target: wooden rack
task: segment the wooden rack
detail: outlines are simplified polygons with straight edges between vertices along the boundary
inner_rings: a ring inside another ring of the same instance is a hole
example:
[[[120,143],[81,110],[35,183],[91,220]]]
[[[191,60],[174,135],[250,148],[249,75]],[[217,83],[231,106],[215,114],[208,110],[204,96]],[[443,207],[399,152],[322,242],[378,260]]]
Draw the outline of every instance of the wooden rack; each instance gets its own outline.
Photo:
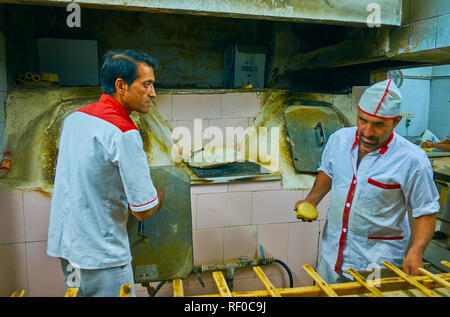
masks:
[[[306,264],[302,267],[315,282],[315,286],[288,288],[275,288],[259,266],[252,268],[266,290],[243,292],[231,292],[228,287],[221,271],[213,272],[213,278],[220,293],[198,296],[195,297],[315,297],[326,296],[330,297],[347,296],[354,296],[385,297],[387,293],[394,291],[417,289],[424,295],[430,297],[439,297],[437,296],[449,297],[446,293],[433,291],[432,289],[446,288],[450,289],[450,273],[434,274],[424,269],[419,269],[425,276],[412,276],[408,275],[398,268],[386,261],[381,263],[396,275],[396,277],[385,278],[372,281],[368,281],[360,274],[351,268],[346,271],[355,278],[355,282],[335,284],[327,284],[311,266]],[[174,297],[184,296],[183,285],[182,280],[175,280],[173,283]],[[450,267],[449,261],[441,261],[443,265]]]
[[[355,282],[335,284],[327,284],[311,266],[307,264],[303,265],[304,269],[311,278],[315,281],[316,285],[312,286],[291,288],[275,288],[263,271],[259,266],[253,267],[253,270],[261,282],[265,289],[264,290],[244,292],[230,292],[222,271],[216,271],[212,274],[218,290],[218,294],[201,295],[195,297],[320,297],[357,296],[384,297],[388,292],[413,289],[418,290],[425,296],[432,297],[449,297],[446,293],[437,291],[441,288],[450,289],[450,273],[434,274],[422,268],[419,269],[423,276],[410,276],[386,260],[381,263],[396,275],[396,277],[384,278],[372,281],[368,281],[359,273],[352,269],[347,269],[347,272],[354,277]],[[174,297],[184,297],[183,281],[179,279],[173,281],[173,287]],[[119,297],[129,297],[131,292],[131,285],[122,285],[120,292]],[[66,291],[65,297],[76,297],[78,293],[78,288],[71,288]],[[24,289],[12,292],[11,297],[23,297],[25,292]],[[446,261],[441,261],[442,264],[450,268],[450,262]]]

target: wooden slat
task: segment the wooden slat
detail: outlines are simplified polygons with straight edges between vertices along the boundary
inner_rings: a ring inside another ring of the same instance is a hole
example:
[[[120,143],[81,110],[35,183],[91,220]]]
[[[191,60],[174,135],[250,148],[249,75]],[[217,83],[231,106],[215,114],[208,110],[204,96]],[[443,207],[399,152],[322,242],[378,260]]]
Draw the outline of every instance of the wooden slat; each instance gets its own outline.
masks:
[[[324,293],[319,286],[308,286],[304,287],[284,288],[276,289],[282,297],[313,297],[320,296]],[[414,288],[402,278],[397,276],[398,277],[393,277],[381,279],[374,281],[380,283],[380,291],[385,292],[409,290]],[[364,287],[359,282],[346,282],[348,283],[330,284],[329,285],[335,292],[341,296],[358,295],[365,291]],[[232,292],[232,297],[270,297],[268,290],[258,290],[246,292],[244,291]],[[437,288],[442,286],[427,276],[414,276],[413,278],[417,281],[423,283],[426,287]],[[449,282],[450,282],[450,273],[443,273],[438,276]],[[220,297],[220,294],[209,294],[207,295],[197,295],[194,297]]]
[[[173,281],[173,285],[174,297],[184,297],[184,292],[183,287],[182,280],[178,279],[174,280]]]
[[[217,271],[213,272],[213,278],[216,283],[218,289],[221,296],[224,297],[232,297],[231,293],[229,289],[223,274],[221,271]]]
[[[445,265],[445,266],[450,268],[450,262],[444,260],[440,262],[442,263],[441,264]]]
[[[363,276],[362,276],[357,272],[353,269],[350,268],[346,271],[350,274],[355,278],[355,280],[363,286],[369,291],[376,297],[384,297],[384,294],[375,287],[373,286],[369,286]]]
[[[317,284],[325,293],[327,296],[332,297],[338,297],[338,296],[330,287],[314,270],[310,265],[306,264],[302,266],[304,269],[308,274]]]
[[[432,279],[440,284],[445,287],[450,288],[450,283],[446,281],[440,277],[422,268],[418,268],[418,270]]]
[[[23,290],[17,291],[17,290],[13,292],[10,297],[23,297],[23,296],[25,292],[25,290]]]
[[[125,284],[121,286],[119,297],[130,297],[131,291],[131,285],[127,284]]]
[[[259,266],[256,266],[252,268],[256,274],[263,284],[266,289],[269,293],[271,297],[281,297],[281,296],[277,291],[273,285],[269,280],[265,274]]]
[[[427,296],[432,297],[438,297],[438,295],[434,292],[423,285],[414,279],[392,264],[387,261],[383,261],[382,264],[384,265],[400,277],[418,289]]]
[[[77,296],[79,289],[80,288],[70,288],[66,291],[65,296],[66,297],[77,297]]]

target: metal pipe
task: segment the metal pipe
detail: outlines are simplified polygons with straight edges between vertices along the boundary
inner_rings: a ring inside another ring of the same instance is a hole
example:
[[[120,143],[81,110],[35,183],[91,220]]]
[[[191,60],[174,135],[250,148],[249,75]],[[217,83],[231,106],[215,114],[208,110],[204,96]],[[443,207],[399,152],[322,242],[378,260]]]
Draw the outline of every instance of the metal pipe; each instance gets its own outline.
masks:
[[[199,273],[210,271],[225,271],[225,276],[229,289],[232,290],[233,288],[234,273],[236,268],[258,266],[266,264],[270,264],[272,259],[271,258],[267,259],[255,258],[257,259],[244,259],[234,260],[229,262],[223,263],[211,264],[195,266],[192,271],[192,273],[196,274],[199,281],[202,286],[205,286],[201,278]]]
[[[196,274],[198,280],[202,287],[206,287],[205,286],[200,276],[200,273],[210,271],[225,271],[225,277],[229,290],[232,291],[234,282],[234,273],[237,268],[248,267],[252,267],[264,265],[268,265],[273,263],[277,263],[283,266],[284,269],[286,270],[289,277],[290,288],[293,288],[293,277],[291,271],[287,265],[281,260],[270,257],[266,258],[262,246],[260,246],[261,258],[248,259],[247,257],[243,257],[238,260],[234,260],[224,263],[210,264],[194,266],[191,272],[192,273]],[[156,289],[150,288],[148,284],[147,285],[141,284],[147,288],[150,296],[155,296],[156,294],[166,281],[161,281]]]
[[[198,279],[202,286],[204,286],[204,284],[200,277],[199,273],[209,271],[225,271],[225,276],[229,289],[233,290],[234,273],[237,268],[247,267],[251,267],[264,265],[268,265],[273,263],[277,263],[283,266],[283,267],[287,272],[289,277],[290,287],[291,289],[293,286],[293,277],[291,272],[288,266],[282,261],[271,257],[267,258],[263,258],[249,259],[244,259],[234,260],[229,262],[216,264],[200,265],[193,268],[192,273],[196,274]]]

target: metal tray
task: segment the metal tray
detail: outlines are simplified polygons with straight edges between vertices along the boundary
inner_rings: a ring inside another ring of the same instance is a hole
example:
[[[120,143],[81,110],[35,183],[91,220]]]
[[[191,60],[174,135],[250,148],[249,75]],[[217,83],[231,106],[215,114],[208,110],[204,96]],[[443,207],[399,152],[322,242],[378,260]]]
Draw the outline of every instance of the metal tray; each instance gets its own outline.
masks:
[[[160,187],[164,194],[164,203],[163,208],[155,213],[143,222],[139,222],[134,216],[130,216],[127,226],[132,257],[132,261],[135,283],[180,279],[185,279],[192,270],[194,261],[193,256],[192,223],[191,209],[190,178],[187,172],[176,166],[151,167],[151,174],[154,185]]]
[[[299,106],[289,106],[284,113],[284,117],[293,165],[298,172],[316,172],[320,164],[322,152],[330,135],[337,130],[343,127],[338,114],[330,107],[323,106],[303,105]]]

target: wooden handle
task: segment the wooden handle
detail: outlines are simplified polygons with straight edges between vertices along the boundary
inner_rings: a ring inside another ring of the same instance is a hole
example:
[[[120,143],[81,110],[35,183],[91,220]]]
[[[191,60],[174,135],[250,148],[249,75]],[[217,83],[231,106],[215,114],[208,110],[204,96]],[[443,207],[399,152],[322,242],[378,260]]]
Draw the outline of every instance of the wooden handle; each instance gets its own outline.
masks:
[[[302,266],[305,270],[310,276],[326,294],[330,297],[338,297],[338,296],[330,287],[314,270],[310,265],[306,264]]]
[[[217,286],[220,294],[223,297],[232,297],[232,295],[229,289],[223,274],[221,271],[215,271],[217,272],[213,272],[213,278],[216,283]]]
[[[382,264],[386,266],[388,268],[406,281],[410,284],[414,286],[427,296],[432,297],[438,297],[438,295],[434,292],[427,288],[422,284],[417,281],[392,264],[386,261],[383,261]]]

